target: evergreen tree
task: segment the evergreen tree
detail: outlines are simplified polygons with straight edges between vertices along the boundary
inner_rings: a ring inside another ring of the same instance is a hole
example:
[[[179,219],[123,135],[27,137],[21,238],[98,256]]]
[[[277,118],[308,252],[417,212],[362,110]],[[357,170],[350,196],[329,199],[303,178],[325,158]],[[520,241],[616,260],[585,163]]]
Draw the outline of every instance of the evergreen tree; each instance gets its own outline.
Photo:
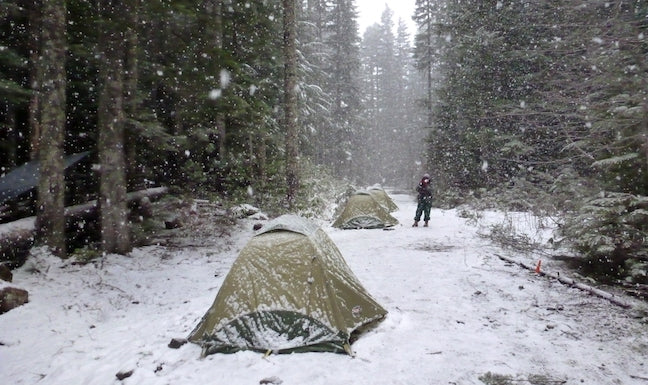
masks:
[[[299,188],[299,154],[297,124],[297,102],[296,98],[297,72],[296,21],[296,0],[283,0],[283,16],[284,40],[283,44],[284,54],[284,100],[283,104],[284,112],[284,119],[286,158],[286,200],[289,208],[293,209]]]
[[[354,133],[358,125],[358,117],[361,110],[359,78],[360,62],[359,39],[356,19],[357,15],[353,0],[334,0],[332,5],[328,35],[326,41],[328,48],[331,52],[327,70],[329,82],[326,86],[333,102],[331,111],[333,123],[333,134],[330,138],[331,143],[335,143],[333,157],[334,161],[333,168],[337,175],[350,176],[350,166],[354,160],[353,148],[357,144]]]
[[[66,257],[64,204],[65,192],[64,169],[64,144],[66,121],[66,76],[65,69],[67,42],[65,37],[66,21],[66,9],[64,0],[43,0],[43,14],[49,16],[41,19],[41,53],[39,61],[41,77],[42,81],[39,88],[42,95],[42,107],[40,113],[40,124],[41,130],[38,146],[38,158],[40,162],[36,227],[38,235],[43,239],[56,256]]]
[[[370,26],[365,32],[363,43],[363,65],[365,76],[365,104],[367,123],[363,138],[364,142],[369,150],[366,156],[367,167],[374,183],[379,182],[391,185],[408,185],[415,170],[415,162],[425,153],[421,142],[420,123],[417,123],[418,115],[415,109],[418,89],[413,85],[417,78],[413,71],[412,63],[411,45],[403,22],[396,31],[392,12],[387,6],[381,17],[381,23]]]
[[[433,84],[433,80],[435,75],[435,71],[439,63],[438,52],[440,42],[438,37],[443,31],[439,24],[442,23],[438,0],[417,0],[415,6],[415,12],[412,18],[415,22],[417,27],[417,32],[415,36],[415,44],[414,57],[416,61],[416,67],[424,76],[426,86],[425,90],[426,99],[423,101],[427,117],[427,127],[432,127],[433,111],[432,112]]]
[[[98,123],[99,137],[98,144],[100,167],[100,187],[99,202],[102,250],[106,253],[127,254],[132,248],[128,224],[127,211],[126,169],[124,147],[125,114],[124,109],[124,77],[126,57],[125,40],[127,28],[122,22],[128,19],[131,3],[127,1],[102,0],[99,9],[102,20],[102,31],[100,42],[104,66],[101,73],[102,85],[98,107]]]
[[[462,189],[490,188],[509,181],[529,170],[546,171],[556,166],[551,160],[566,145],[554,131],[559,120],[543,111],[547,108],[543,92],[552,61],[543,43],[549,42],[555,32],[546,22],[547,12],[555,12],[555,8],[548,7],[544,4],[464,1],[452,1],[447,3],[435,32],[441,36],[439,71],[441,78],[437,88],[430,148],[430,165],[444,175],[438,179]]]
[[[413,53],[414,52],[407,27],[403,20],[399,19],[396,37],[396,67],[399,73],[397,93],[395,100],[398,125],[394,152],[399,155],[395,157],[393,167],[397,171],[394,175],[394,186],[408,186],[414,181],[418,180],[421,173],[421,169],[427,158],[427,146],[425,141],[428,131],[425,125],[425,114],[421,113],[421,101],[424,97],[425,88],[423,86],[424,82],[419,71],[417,71]]]
[[[31,27],[34,23],[30,22],[31,12],[25,12],[24,1],[7,1],[0,4],[0,17],[4,21],[0,25],[0,44],[3,48],[0,52],[0,173],[30,159],[23,149],[29,146],[28,135],[24,135],[20,127],[21,123],[19,116],[24,115],[28,108],[29,99],[36,93],[30,92],[29,74],[36,65],[29,66],[30,50],[25,42],[35,39],[40,39],[40,24]],[[40,49],[34,40],[33,55],[38,55]]]
[[[602,172],[603,185],[607,190],[633,194],[648,195],[648,65],[646,61],[648,50],[648,21],[648,4],[639,0],[612,5],[604,3],[594,4],[588,12],[599,18],[599,22],[591,26],[587,46],[589,87],[582,103],[586,133],[582,136],[582,129],[570,135],[576,146],[591,156],[592,167]]]
[[[334,123],[332,119],[332,108],[333,102],[327,86],[329,74],[327,70],[331,61],[331,52],[325,40],[329,33],[328,12],[327,0],[306,0],[300,13],[300,21],[298,25],[299,45],[299,102],[299,124],[303,131],[302,147],[305,155],[310,156],[316,164],[332,166],[335,162],[334,149],[330,146]]]

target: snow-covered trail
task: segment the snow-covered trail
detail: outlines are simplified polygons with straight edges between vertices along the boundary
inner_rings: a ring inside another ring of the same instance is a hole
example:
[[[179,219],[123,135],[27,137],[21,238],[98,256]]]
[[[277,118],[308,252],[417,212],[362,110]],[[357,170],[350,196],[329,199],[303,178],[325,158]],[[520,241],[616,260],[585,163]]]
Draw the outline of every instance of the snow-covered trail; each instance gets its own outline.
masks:
[[[394,214],[402,224],[392,232],[361,230],[359,235],[349,231],[331,230],[330,234],[364,284],[391,313],[371,339],[360,340],[355,347],[361,355],[376,357],[385,349],[391,349],[394,362],[388,366],[407,373],[408,380],[401,383],[482,384],[477,378],[487,372],[510,375],[525,379],[531,376],[544,376],[551,380],[593,384],[632,384],[644,381],[633,377],[645,377],[648,372],[648,330],[633,318],[632,313],[599,299],[504,262],[493,255],[504,251],[492,246],[477,234],[478,229],[457,216],[456,210],[433,210],[429,228],[410,228],[416,206],[411,197],[404,195],[391,195],[401,209]],[[360,349],[370,345],[368,354]]]
[[[355,358],[340,354],[308,353],[263,357],[257,353],[216,354],[199,360],[200,348],[190,343],[176,350],[166,347],[171,337],[186,337],[211,304],[232,262],[252,234],[252,221],[241,221],[232,238],[215,238],[210,246],[180,248],[147,247],[135,250],[130,257],[107,256],[100,265],[77,266],[43,254],[14,273],[14,284],[30,290],[30,303],[0,316],[0,377],[9,384],[118,384],[115,374],[121,371],[134,371],[122,384],[258,384],[265,381],[276,384],[366,385],[389,384],[484,384],[479,378],[489,372],[539,384],[648,384],[648,347],[648,331],[645,321],[635,317],[637,309],[627,310],[504,262],[492,254],[502,252],[477,235],[478,229],[459,217],[454,210],[433,210],[429,228],[410,228],[416,204],[409,195],[391,194],[400,209],[394,215],[402,223],[393,230],[340,230],[323,225],[365,288],[390,312],[384,321],[353,344]],[[491,212],[492,219],[502,218]]]

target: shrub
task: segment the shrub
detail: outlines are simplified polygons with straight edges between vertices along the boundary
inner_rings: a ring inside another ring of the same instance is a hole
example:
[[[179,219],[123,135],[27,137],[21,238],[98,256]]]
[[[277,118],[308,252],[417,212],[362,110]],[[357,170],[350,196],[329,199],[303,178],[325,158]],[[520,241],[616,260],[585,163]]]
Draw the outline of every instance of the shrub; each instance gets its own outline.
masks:
[[[581,265],[587,273],[593,273],[601,278],[614,279],[625,279],[631,281],[637,281],[645,279],[646,273],[646,261],[648,261],[648,197],[630,194],[604,192],[593,198],[586,200],[579,210],[567,215],[564,225],[560,228],[559,232],[562,238],[561,243],[566,243],[583,257]]]

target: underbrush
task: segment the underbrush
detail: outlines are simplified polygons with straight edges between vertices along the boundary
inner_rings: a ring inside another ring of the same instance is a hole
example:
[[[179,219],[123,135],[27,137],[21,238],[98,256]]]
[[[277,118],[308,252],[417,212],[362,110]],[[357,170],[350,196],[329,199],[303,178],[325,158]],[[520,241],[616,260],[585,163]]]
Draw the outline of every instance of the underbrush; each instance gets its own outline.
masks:
[[[533,385],[554,385],[567,383],[567,380],[555,379],[550,376],[542,374],[534,374],[519,376],[504,375],[488,372],[479,377],[480,381],[487,385],[512,385],[522,383],[527,383]]]
[[[579,210],[566,214],[564,222],[558,231],[561,237],[560,243],[567,244],[582,256],[578,265],[582,271],[607,283],[622,281],[627,283],[648,284],[648,197],[622,193],[603,192],[585,202]]]
[[[461,202],[460,215],[476,224],[484,221],[483,213],[488,210],[506,212],[505,221],[489,225],[485,236],[498,245],[525,254],[542,254],[568,260],[571,266],[582,274],[607,284],[648,285],[648,197],[622,193],[600,192],[578,180],[567,183],[566,178],[557,178],[551,183],[534,174],[534,180],[519,178],[508,185],[488,190],[482,190],[459,194],[447,193],[445,204]],[[539,242],[536,233],[553,229],[553,234],[546,238],[546,242]],[[525,226],[519,226],[519,219],[524,212],[530,218]]]

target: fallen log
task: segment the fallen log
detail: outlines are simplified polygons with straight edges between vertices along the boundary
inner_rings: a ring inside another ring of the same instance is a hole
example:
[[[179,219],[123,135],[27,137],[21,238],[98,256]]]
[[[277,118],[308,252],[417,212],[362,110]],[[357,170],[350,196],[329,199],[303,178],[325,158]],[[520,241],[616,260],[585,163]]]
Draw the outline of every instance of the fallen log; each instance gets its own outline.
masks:
[[[12,268],[21,265],[26,257],[26,254],[33,245],[35,240],[35,223],[36,217],[29,217],[8,223],[0,224],[0,261],[11,261]],[[98,202],[95,200],[80,205],[70,206],[65,208],[65,214],[66,220],[81,220],[95,217],[97,213]],[[167,193],[167,187],[158,187],[132,192],[127,194],[127,200],[130,206],[134,204],[138,204],[144,200],[155,199]]]
[[[615,295],[593,287],[579,282],[577,282],[572,279],[561,276],[557,274],[548,273],[537,269],[537,266],[532,266],[522,262],[501,255],[495,254],[498,258],[511,263],[516,264],[528,270],[536,272],[536,274],[554,279],[563,284],[574,287],[607,300],[614,304],[627,309],[632,308],[632,305]]]

